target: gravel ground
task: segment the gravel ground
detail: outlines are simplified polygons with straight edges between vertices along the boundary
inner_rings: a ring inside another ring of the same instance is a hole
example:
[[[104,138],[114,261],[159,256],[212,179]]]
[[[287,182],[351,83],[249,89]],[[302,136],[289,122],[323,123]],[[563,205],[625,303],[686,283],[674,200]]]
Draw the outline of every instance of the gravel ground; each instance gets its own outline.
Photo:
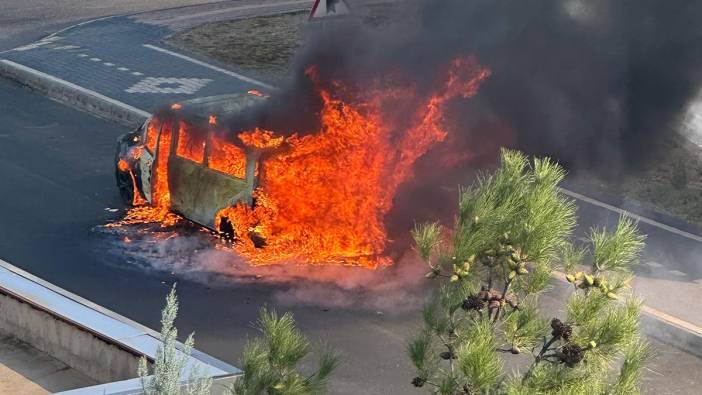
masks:
[[[169,37],[166,41],[169,45],[212,58],[241,70],[253,72],[257,75],[266,74],[277,76],[285,73],[290,59],[294,54],[296,50],[303,42],[304,35],[303,28],[307,19],[307,11],[294,13],[208,23]]]
[[[289,62],[299,47],[303,44],[307,30],[309,10],[300,12],[288,13],[207,23],[172,35],[165,40],[168,45],[202,56],[216,60],[228,66],[262,79],[272,81],[283,77],[288,69]],[[362,5],[354,4],[354,15],[367,25],[381,29],[388,24],[387,15],[391,13],[407,12],[407,8],[400,10],[394,4],[380,3],[371,3]]]
[[[596,191],[613,196],[619,196],[632,201],[637,205],[681,219],[702,227],[702,148],[692,143],[683,137],[676,134],[672,134],[662,141],[663,146],[655,158],[649,161],[638,173],[617,179],[602,179],[591,176],[579,177],[574,180],[579,190],[590,191]]]

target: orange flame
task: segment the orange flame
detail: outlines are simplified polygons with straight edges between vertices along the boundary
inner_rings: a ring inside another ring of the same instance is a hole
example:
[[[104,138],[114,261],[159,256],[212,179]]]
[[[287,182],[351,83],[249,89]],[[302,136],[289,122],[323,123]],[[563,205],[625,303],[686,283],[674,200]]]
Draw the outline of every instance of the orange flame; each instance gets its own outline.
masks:
[[[328,88],[317,87],[323,106],[319,115],[321,127],[315,133],[287,137],[279,136],[273,131],[256,128],[252,130],[239,132],[237,136],[247,149],[275,151],[261,162],[259,185],[253,196],[255,204],[251,207],[243,203],[223,209],[216,214],[215,225],[218,229],[224,218],[234,225],[237,240],[235,248],[255,265],[292,261],[300,261],[315,264],[346,264],[373,268],[392,263],[383,253],[387,240],[384,218],[391,208],[398,187],[413,176],[412,168],[415,161],[437,143],[443,141],[448,133],[443,124],[445,103],[456,97],[468,98],[476,94],[481,81],[488,77],[490,70],[480,67],[473,57],[453,60],[432,94],[427,98],[420,98],[413,87],[391,88],[377,84],[348,100],[339,99],[337,93],[350,91],[342,83],[335,82]],[[150,144],[158,146],[152,183],[152,208],[139,207],[130,211],[128,219],[134,222],[159,221],[168,226],[179,218],[169,213],[168,164],[172,136],[169,123],[165,122],[158,141]],[[207,165],[212,168],[245,179],[246,152],[210,131],[208,137]],[[199,159],[202,142],[191,136],[175,146],[178,154]],[[393,103],[413,109],[405,119],[406,125],[397,125],[384,114],[383,109]],[[313,66],[305,72],[316,83],[317,70]],[[216,118],[210,115],[209,124],[216,124]]]
[[[242,204],[219,212],[217,217],[227,217],[235,226],[238,240],[237,249],[257,265],[299,259],[309,263],[336,263],[374,267],[390,263],[389,259],[382,256],[387,237],[383,219],[390,209],[398,186],[412,176],[412,164],[434,144],[445,139],[447,132],[442,126],[443,104],[455,97],[469,97],[475,94],[481,81],[489,75],[489,71],[478,66],[473,58],[454,60],[438,91],[423,103],[413,116],[413,124],[397,142],[392,125],[387,124],[380,111],[384,100],[403,97],[406,92],[389,92],[380,89],[371,91],[365,99],[353,104],[334,98],[330,90],[320,89],[323,106],[321,113],[321,130],[303,137],[293,136],[285,140],[290,149],[264,161],[260,188],[255,192],[256,206],[252,209]],[[260,146],[248,136],[265,136],[270,140],[275,139],[271,132],[256,129],[238,135],[248,145]],[[253,233],[267,241],[265,247],[257,249],[250,237]],[[308,75],[314,79],[316,71],[308,68]]]
[[[268,96],[259,91],[255,89],[250,89],[252,90],[248,90],[247,93],[255,96],[262,97],[266,97]]]
[[[160,222],[164,226],[170,226],[176,223],[181,218],[170,212],[170,192],[168,184],[168,160],[170,153],[171,146],[172,132],[169,122],[163,122],[160,135],[156,139],[156,133],[153,134],[154,146],[158,153],[155,160],[155,170],[152,176],[152,196],[151,205],[147,205],[142,201],[133,204],[136,206],[129,210],[126,217],[113,226],[117,226],[141,223]],[[157,119],[153,119],[147,130],[147,147],[148,145],[148,136],[151,131],[155,131],[162,123]]]
[[[198,133],[193,129],[195,128],[186,122],[181,120],[179,123],[179,136],[176,148],[177,155],[191,160],[198,163],[203,163],[205,152],[205,135],[202,133]]]
[[[130,166],[129,165],[124,159],[120,159],[118,162],[118,168],[119,170],[124,172],[125,171],[130,170]]]
[[[245,179],[246,161],[246,154],[242,149],[233,144],[226,141],[221,137],[214,133],[210,133],[209,140],[208,166],[213,169],[241,179]]]
[[[259,149],[276,148],[280,146],[284,141],[284,137],[274,137],[273,132],[259,128],[255,128],[253,131],[243,132],[238,135],[238,138],[247,146]]]

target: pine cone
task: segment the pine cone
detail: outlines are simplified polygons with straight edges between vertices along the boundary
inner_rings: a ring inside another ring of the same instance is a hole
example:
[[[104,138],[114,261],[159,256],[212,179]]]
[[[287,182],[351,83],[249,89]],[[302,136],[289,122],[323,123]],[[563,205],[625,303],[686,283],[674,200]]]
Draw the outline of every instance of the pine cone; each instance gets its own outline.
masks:
[[[559,319],[553,318],[551,322],[552,331],[551,335],[558,339],[562,339],[566,341],[570,341],[572,334],[572,327],[563,323]]]
[[[519,310],[519,305],[517,301],[511,296],[508,296],[506,299],[507,304],[509,304],[511,308],[516,309],[514,310]]]
[[[413,386],[414,386],[418,388],[422,387],[425,383],[426,381],[424,378],[420,377],[415,377],[412,381]]]
[[[469,295],[463,302],[461,306],[464,310],[468,311],[473,310],[478,311],[482,310],[485,306],[484,301],[477,295]]]
[[[584,355],[584,350],[579,346],[575,344],[568,344],[563,346],[561,350],[561,361],[569,367],[573,367],[583,359]]]
[[[571,340],[572,336],[572,327],[569,325],[564,325],[563,328],[561,335],[562,339],[567,342],[568,342]]]
[[[562,325],[562,323],[559,319],[555,318],[553,318],[550,323],[550,327],[551,326],[553,330],[555,330]]]

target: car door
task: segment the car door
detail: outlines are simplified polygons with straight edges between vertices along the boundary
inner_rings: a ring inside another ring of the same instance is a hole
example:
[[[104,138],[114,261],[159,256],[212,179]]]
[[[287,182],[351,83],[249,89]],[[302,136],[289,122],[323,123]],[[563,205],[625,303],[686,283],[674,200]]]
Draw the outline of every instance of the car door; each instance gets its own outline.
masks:
[[[197,215],[198,209],[197,199],[201,183],[201,173],[204,161],[206,132],[181,119],[174,128],[174,133],[168,165],[168,180],[170,196],[171,209],[189,219],[204,225],[201,217]]]
[[[240,201],[245,201],[250,194],[250,189],[246,179],[246,154],[242,149],[220,137],[214,132],[210,132],[207,137],[206,164],[200,169],[199,178],[199,190],[196,200],[196,205],[191,214],[193,220],[212,229],[215,225],[215,215],[222,209],[234,205]]]
[[[153,166],[157,142],[160,134],[162,124],[159,119],[154,117],[146,121],[143,136],[144,148],[139,159],[140,163],[141,179],[141,186],[143,194],[148,202],[152,204],[152,191],[151,182],[153,171],[152,165]]]

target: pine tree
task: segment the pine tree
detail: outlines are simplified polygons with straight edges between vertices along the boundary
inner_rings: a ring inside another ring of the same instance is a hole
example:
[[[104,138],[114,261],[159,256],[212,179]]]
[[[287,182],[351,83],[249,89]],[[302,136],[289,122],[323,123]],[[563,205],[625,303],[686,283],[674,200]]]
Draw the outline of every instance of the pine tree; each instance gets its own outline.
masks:
[[[340,362],[336,354],[328,348],[323,351],[318,362],[316,372],[306,375],[299,371],[298,365],[310,352],[309,342],[301,332],[296,328],[293,316],[289,312],[279,317],[276,312],[262,308],[256,327],[261,333],[260,337],[248,342],[243,355],[243,376],[237,380],[231,390],[232,395],[260,395],[264,394],[297,395],[320,394],[326,393],[327,379]]]
[[[176,347],[178,332],[174,325],[178,310],[178,304],[175,284],[166,298],[166,305],[162,311],[161,324],[161,342],[157,348],[155,358],[152,375],[150,375],[147,360],[143,357],[139,360],[138,374],[141,379],[143,394],[148,395],[179,395],[183,393],[190,395],[209,395],[212,382],[211,378],[203,376],[201,367],[194,365],[187,383],[183,388],[181,381],[181,377],[194,345],[194,335],[190,334],[180,350]]]
[[[651,351],[639,332],[640,302],[628,291],[631,269],[644,245],[644,238],[629,219],[621,218],[615,230],[593,229],[585,245],[575,245],[570,237],[576,224],[575,204],[559,193],[558,184],[566,174],[559,165],[547,158],[530,160],[518,151],[502,150],[500,168],[492,174],[482,174],[472,186],[460,191],[458,214],[453,229],[446,232],[436,223],[419,226],[412,232],[419,255],[429,266],[428,278],[444,280],[424,311],[424,329],[408,344],[408,353],[418,373],[411,384],[437,394],[633,394],[639,393],[640,370]],[[560,264],[572,290],[566,302],[566,317],[555,317],[539,309],[538,297],[547,287]],[[503,372],[503,358],[520,358],[525,363],[523,372],[509,373]]]

